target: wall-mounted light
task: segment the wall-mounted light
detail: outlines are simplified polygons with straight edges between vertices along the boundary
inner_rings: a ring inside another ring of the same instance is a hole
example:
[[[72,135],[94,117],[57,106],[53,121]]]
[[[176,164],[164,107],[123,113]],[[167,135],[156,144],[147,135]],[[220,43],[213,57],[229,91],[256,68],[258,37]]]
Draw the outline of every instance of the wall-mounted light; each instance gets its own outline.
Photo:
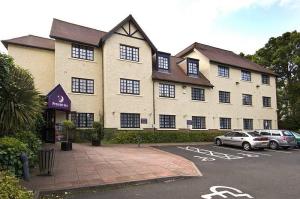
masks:
[[[261,85],[256,85],[257,88],[261,87],[259,86]]]
[[[236,85],[240,84],[240,82],[236,82],[235,81]]]

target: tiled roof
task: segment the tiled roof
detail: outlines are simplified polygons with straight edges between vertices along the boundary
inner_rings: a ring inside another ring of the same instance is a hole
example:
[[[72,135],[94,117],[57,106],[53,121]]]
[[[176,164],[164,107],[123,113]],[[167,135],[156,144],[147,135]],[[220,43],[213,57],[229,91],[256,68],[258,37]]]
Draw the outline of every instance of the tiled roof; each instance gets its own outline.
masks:
[[[252,71],[269,74],[272,75],[277,75],[274,72],[262,66],[252,62],[251,61],[236,54],[234,52],[218,48],[196,42],[177,54],[178,55],[175,56],[182,57],[188,53],[195,48],[208,58],[210,61],[215,62],[221,64],[229,65],[235,67]]]
[[[55,45],[54,40],[46,38],[36,36],[32,35],[26,35],[28,36],[24,36],[2,41],[3,45],[7,48],[9,43],[10,44],[15,44],[30,47],[39,48],[49,50],[55,50]]]
[[[176,58],[178,57],[171,56],[170,59],[170,68],[169,72],[163,72],[155,70],[153,70],[152,78],[155,80],[169,81],[172,82],[188,84],[203,86],[209,87],[213,87],[213,86],[210,82],[204,75],[199,72],[199,76],[197,77],[192,77],[187,75],[177,64],[177,63],[183,59],[179,58]]]
[[[98,46],[101,38],[106,34],[106,32],[98,30],[83,26],[71,23],[56,19],[53,19],[50,35],[51,38],[60,39],[71,41],[73,41],[94,46]]]

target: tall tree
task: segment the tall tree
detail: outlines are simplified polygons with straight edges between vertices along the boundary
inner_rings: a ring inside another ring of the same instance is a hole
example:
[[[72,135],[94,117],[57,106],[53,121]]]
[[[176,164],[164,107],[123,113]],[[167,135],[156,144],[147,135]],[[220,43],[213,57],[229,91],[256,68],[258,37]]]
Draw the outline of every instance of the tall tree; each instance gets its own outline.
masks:
[[[40,114],[41,113],[43,104],[40,97],[38,92],[35,88],[33,78],[30,73],[26,70],[19,67],[15,65],[13,59],[9,56],[5,54],[0,54],[0,134],[6,134],[13,133],[19,130],[24,130],[30,128],[35,125],[35,121]]]
[[[291,32],[287,32],[280,36],[275,38],[274,37],[270,38],[267,44],[262,48],[257,51],[254,55],[250,55],[244,56],[251,60],[272,70],[278,74],[277,81],[277,93],[278,105],[279,113],[278,111],[279,121],[280,127],[285,128],[300,129],[300,87],[299,83],[300,79],[300,33],[296,31]]]

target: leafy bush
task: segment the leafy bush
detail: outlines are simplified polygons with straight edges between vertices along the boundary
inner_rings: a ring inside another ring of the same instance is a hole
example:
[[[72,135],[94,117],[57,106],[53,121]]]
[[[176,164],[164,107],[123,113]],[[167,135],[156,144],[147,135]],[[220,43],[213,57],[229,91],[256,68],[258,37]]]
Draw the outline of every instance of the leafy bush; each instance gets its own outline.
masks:
[[[33,193],[28,191],[19,184],[19,180],[12,175],[8,172],[4,171],[0,171],[0,198],[3,199],[33,199]]]
[[[15,138],[11,137],[2,137],[4,138],[0,138],[0,164],[2,168],[10,170],[13,173],[17,176],[21,176],[22,174],[22,163],[20,159],[20,157],[21,153],[25,153],[28,157],[30,162],[31,160],[32,162],[32,153],[30,149],[28,148],[26,144]]]
[[[76,128],[74,123],[70,120],[64,120],[62,126],[63,124],[63,131],[65,132],[66,136],[66,141],[69,141],[69,133],[73,136],[74,129]]]
[[[111,137],[111,143],[125,144],[132,143],[138,143],[139,139],[143,143],[168,143],[189,142],[210,142],[214,140],[214,137],[224,134],[220,131],[203,131],[193,132],[187,131],[189,132],[173,131],[155,131],[157,132],[149,131],[151,132],[143,131],[117,131],[119,132],[114,132]]]
[[[41,149],[42,142],[41,141],[37,136],[37,135],[29,131],[24,131],[26,132],[19,132],[15,135],[15,139],[16,138],[27,145],[27,146],[31,151],[33,155],[32,157],[32,161],[30,162],[31,166],[34,166],[38,161],[38,150]]]
[[[73,142],[81,143],[84,142],[90,142],[93,134],[94,134],[94,130],[92,129],[76,129],[73,134]]]
[[[102,123],[100,122],[95,122],[97,121],[93,122],[94,134],[95,132],[96,137],[94,137],[94,139],[101,140],[102,140],[104,136],[104,132]]]

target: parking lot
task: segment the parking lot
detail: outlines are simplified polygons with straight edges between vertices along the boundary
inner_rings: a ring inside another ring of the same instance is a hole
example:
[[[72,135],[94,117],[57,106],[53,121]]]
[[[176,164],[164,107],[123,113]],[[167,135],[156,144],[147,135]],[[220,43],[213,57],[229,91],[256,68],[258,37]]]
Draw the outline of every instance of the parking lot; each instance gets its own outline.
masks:
[[[100,194],[89,195],[87,198],[159,198],[163,199],[170,198],[198,199],[245,198],[268,199],[295,199],[299,198],[300,188],[298,188],[300,181],[300,150],[296,149],[288,150],[264,150],[244,151],[238,148],[211,145],[199,146],[192,146],[187,145],[183,146],[169,146],[157,147],[158,149],[182,156],[194,162],[197,167],[199,168],[203,175],[202,177],[179,180],[172,182],[166,182],[143,185],[127,187],[121,189],[105,191]]]

